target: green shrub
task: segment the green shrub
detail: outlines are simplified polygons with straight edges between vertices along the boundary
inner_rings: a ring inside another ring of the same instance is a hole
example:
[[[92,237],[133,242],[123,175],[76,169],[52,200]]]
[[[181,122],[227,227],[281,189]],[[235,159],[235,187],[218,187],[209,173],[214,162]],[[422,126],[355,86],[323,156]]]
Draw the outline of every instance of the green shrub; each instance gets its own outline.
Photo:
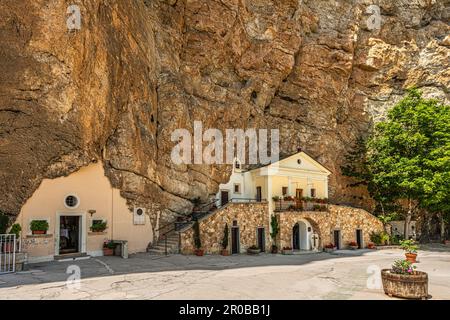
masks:
[[[390,237],[388,233],[384,232],[375,232],[370,235],[370,237],[371,241],[377,245],[384,245],[388,243],[390,239]]]
[[[33,220],[32,222],[31,220],[30,227],[31,231],[47,231],[49,227],[49,225],[47,221],[45,220]]]
[[[107,227],[107,222],[98,222],[93,224],[92,223],[91,230],[93,232],[103,232]]]
[[[226,223],[224,229],[224,234],[222,242],[222,247],[225,251],[227,249],[229,240],[229,231],[228,226]]]
[[[277,218],[275,215],[272,215],[271,218],[271,224],[272,232],[270,234],[273,240],[276,241],[276,238],[279,232],[279,226]]]
[[[200,232],[198,220],[197,222],[196,220],[193,227],[194,231],[194,242],[196,249],[201,249],[202,243],[201,244]]]
[[[17,224],[15,224],[13,225],[10,230],[10,234],[15,234],[17,239],[18,237],[19,239],[20,233],[22,229],[20,225],[20,224],[15,223]]]
[[[412,266],[412,264],[410,261],[406,260],[396,260],[392,266],[391,271],[392,273],[401,274],[410,274],[414,273],[415,266]]]
[[[413,240],[404,240],[400,242],[402,249],[408,253],[417,253],[418,247],[415,243],[415,241]]]

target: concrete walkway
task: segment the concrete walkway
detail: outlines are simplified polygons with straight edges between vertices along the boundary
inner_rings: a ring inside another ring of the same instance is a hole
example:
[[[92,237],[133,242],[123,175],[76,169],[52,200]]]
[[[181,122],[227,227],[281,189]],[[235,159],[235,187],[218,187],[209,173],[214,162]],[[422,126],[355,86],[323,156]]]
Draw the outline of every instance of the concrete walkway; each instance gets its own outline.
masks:
[[[116,257],[104,257],[72,262],[55,262],[29,265],[28,270],[20,273],[5,275],[0,275],[0,299],[208,299],[391,299],[382,292],[379,270],[390,266],[394,260],[405,256],[402,250],[359,250],[337,252],[333,254],[323,253],[285,256],[266,254],[255,256],[241,255],[228,257],[216,256],[207,256],[203,257],[176,255],[165,257],[151,256],[147,254],[132,255],[126,260]],[[450,299],[450,252],[431,251],[420,251],[417,269],[429,273],[429,291],[433,299]],[[78,286],[76,282],[65,283],[67,279],[71,280],[78,269],[81,273],[81,281]]]

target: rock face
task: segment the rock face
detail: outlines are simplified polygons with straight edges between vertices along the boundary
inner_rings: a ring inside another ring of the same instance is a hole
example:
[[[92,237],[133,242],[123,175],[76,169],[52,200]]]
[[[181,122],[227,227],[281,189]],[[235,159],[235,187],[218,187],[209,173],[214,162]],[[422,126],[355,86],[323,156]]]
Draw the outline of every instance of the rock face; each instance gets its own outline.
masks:
[[[252,0],[144,0],[126,1],[74,0],[81,13],[81,29],[67,29],[74,17],[68,10],[71,1],[53,0],[20,1],[1,0],[0,9],[0,209],[15,216],[43,179],[67,175],[95,160],[101,160],[114,187],[120,188],[130,205],[146,206],[164,222],[176,214],[192,210],[192,199],[198,197],[205,201],[231,173],[227,165],[175,165],[169,157],[172,149],[171,134],[177,127],[192,130],[194,120],[202,121],[204,128],[280,128],[282,152],[292,152],[302,147],[333,171],[330,196],[336,201],[369,204],[365,191],[352,189],[340,171],[345,153],[359,136],[366,135],[373,122],[383,118],[386,110],[400,99],[406,88],[413,85],[420,87],[427,95],[449,100],[450,0],[377,0],[381,19],[376,16],[377,10],[367,13],[372,1]]]

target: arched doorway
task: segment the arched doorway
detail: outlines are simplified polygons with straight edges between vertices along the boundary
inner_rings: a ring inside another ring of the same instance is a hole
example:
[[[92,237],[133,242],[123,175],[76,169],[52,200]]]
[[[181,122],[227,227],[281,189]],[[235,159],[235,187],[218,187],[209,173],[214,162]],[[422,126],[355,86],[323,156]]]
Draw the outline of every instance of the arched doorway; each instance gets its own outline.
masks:
[[[311,247],[310,238],[313,232],[313,230],[310,223],[306,220],[302,219],[294,225],[292,233],[292,248],[295,250],[311,250]]]

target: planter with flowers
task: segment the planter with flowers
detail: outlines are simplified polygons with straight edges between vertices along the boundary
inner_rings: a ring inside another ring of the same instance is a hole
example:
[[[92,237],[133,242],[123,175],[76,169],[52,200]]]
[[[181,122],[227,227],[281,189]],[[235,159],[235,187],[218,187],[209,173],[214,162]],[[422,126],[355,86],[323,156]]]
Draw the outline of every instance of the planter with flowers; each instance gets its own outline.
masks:
[[[282,252],[283,255],[292,255],[293,253],[293,249],[290,247],[283,247]]]
[[[49,229],[49,225],[47,221],[45,220],[32,220],[30,224],[30,230],[31,230],[33,235],[42,235],[46,234],[48,229]]]
[[[257,255],[261,252],[259,248],[255,245],[250,246],[247,250],[247,254],[252,255]]]
[[[404,240],[400,242],[400,244],[402,248],[405,252],[406,259],[412,263],[416,263],[416,261],[418,246],[416,245],[414,240]]]
[[[114,254],[114,250],[116,246],[116,245],[112,240],[108,240],[104,242],[103,247],[103,255],[106,256],[113,256]]]
[[[383,269],[381,272],[383,287],[385,294],[396,297],[412,299],[424,299],[428,298],[428,277],[427,273],[415,270],[416,268],[409,260],[396,260],[390,269]]]
[[[359,247],[356,241],[352,241],[348,243],[349,248],[353,250],[359,249],[357,248]]]
[[[97,222],[91,225],[91,231],[95,233],[100,233],[105,231],[107,227],[107,222]]]
[[[324,251],[328,253],[330,253],[336,250],[336,246],[332,243],[329,243],[324,246]]]
[[[376,247],[375,243],[371,242],[369,242],[367,246],[368,249],[376,249]]]
[[[14,238],[11,236],[6,236],[6,239],[4,240],[2,248],[1,247],[2,252],[6,253],[10,253],[14,252],[15,248],[17,250],[19,249],[17,245],[15,245]],[[10,235],[15,235],[16,242],[16,244],[19,239],[21,230],[21,226],[18,224],[14,224],[11,228],[9,232]]]

